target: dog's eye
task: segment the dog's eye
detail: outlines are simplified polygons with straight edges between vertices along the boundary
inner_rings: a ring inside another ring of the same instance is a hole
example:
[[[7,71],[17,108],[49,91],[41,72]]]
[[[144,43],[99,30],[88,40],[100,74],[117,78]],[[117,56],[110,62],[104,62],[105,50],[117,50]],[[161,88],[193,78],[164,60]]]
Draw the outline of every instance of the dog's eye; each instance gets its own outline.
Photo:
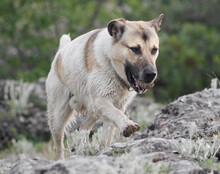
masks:
[[[152,55],[153,53],[153,55],[157,53],[158,49],[157,48],[153,48],[151,52]]]
[[[138,47],[130,47],[131,50],[136,54],[141,54],[141,50],[139,45]]]

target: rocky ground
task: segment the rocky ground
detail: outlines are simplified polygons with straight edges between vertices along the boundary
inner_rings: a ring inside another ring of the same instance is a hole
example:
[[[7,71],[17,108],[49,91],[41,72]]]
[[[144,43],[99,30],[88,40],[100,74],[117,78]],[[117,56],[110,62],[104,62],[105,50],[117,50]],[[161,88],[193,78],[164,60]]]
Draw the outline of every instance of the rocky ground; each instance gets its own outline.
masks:
[[[109,147],[104,149],[94,156],[76,155],[72,155],[64,160],[60,160],[55,162],[40,158],[31,158],[27,157],[19,160],[9,167],[2,167],[2,172],[6,172],[12,174],[35,174],[60,173],[64,174],[77,173],[124,173],[128,174],[141,173],[177,173],[181,174],[188,173],[220,173],[220,149],[219,151],[220,141],[220,89],[207,89],[200,92],[180,97],[175,101],[166,106],[156,115],[154,120],[146,127],[143,132],[139,132],[135,134],[132,140],[127,142],[122,143],[116,142]],[[0,165],[3,166],[5,161],[0,159]],[[138,108],[137,104],[131,107]]]

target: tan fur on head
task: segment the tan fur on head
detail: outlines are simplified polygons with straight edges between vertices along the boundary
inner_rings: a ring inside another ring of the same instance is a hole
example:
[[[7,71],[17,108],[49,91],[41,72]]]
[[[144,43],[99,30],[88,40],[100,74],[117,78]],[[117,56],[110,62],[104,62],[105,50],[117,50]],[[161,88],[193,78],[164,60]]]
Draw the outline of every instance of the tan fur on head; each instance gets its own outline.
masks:
[[[126,81],[127,81],[126,76],[124,72],[124,65],[126,60],[127,60],[133,64],[137,64],[141,65],[146,64],[152,64],[156,69],[156,61],[159,51],[157,51],[156,54],[152,54],[152,50],[154,49],[158,49],[159,50],[159,40],[157,35],[157,31],[159,31],[159,27],[160,27],[163,16],[163,14],[157,18],[153,20],[145,22],[146,21],[130,21],[122,22],[118,19],[114,20],[114,27],[117,28],[119,25],[119,29],[114,29],[116,31],[120,31],[120,40],[116,40],[118,41],[113,45],[112,62],[114,66],[117,73],[121,75],[121,79],[122,78]],[[141,54],[135,55],[130,48],[135,47],[136,47],[139,46],[141,50]],[[117,33],[116,33],[112,36],[117,35]],[[146,83],[145,85],[141,85],[143,86],[147,86]],[[123,31],[122,35],[121,31]]]

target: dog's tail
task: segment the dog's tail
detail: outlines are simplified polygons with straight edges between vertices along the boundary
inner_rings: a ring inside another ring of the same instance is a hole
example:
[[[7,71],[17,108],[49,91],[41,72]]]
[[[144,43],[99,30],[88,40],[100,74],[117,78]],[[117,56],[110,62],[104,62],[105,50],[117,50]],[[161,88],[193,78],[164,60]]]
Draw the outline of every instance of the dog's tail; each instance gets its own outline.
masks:
[[[69,34],[63,34],[60,39],[59,47],[58,51],[59,50],[63,48],[69,43],[71,42],[71,38]]]

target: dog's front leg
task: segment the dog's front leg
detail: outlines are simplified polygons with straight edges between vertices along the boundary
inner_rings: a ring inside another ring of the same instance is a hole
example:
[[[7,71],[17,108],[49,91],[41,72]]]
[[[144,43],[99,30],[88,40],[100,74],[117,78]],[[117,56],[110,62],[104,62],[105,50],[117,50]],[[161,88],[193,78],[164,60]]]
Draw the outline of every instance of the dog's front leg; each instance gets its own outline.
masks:
[[[95,108],[100,114],[104,116],[111,121],[118,127],[125,137],[129,137],[130,136],[135,132],[139,130],[140,126],[132,121],[133,120],[129,120],[125,114],[120,110],[115,107],[111,102],[104,98],[97,98],[99,99],[95,99],[94,105],[95,103]]]

